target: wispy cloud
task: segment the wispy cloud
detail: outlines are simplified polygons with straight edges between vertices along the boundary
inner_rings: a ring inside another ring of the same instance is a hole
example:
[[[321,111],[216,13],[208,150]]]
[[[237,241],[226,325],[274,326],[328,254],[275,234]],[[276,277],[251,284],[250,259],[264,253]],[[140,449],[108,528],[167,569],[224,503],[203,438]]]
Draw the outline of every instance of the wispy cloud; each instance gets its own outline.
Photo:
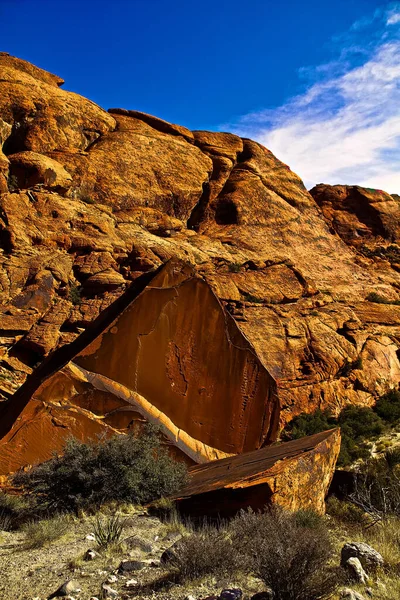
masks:
[[[309,83],[305,92],[288,100],[284,105],[274,109],[267,109],[243,116],[233,127],[236,132],[256,139],[269,148],[302,177],[309,188],[319,182],[355,184],[383,189],[393,193],[400,193],[400,4],[396,3],[354,23],[350,31],[335,39],[338,54],[331,63],[300,69],[299,77],[306,78]]]

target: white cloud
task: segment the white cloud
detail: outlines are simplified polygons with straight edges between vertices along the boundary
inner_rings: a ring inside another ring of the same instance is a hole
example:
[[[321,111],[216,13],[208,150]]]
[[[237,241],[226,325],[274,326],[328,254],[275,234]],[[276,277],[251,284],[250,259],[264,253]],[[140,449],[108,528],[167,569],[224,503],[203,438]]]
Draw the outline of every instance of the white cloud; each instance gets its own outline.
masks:
[[[345,34],[346,46],[339,49],[339,59],[316,67],[309,74],[309,69],[302,69],[302,76],[309,76],[315,80],[304,93],[288,100],[283,106],[245,115],[234,126],[235,132],[253,137],[269,148],[303,178],[307,188],[321,182],[334,184],[338,183],[355,184],[382,189],[394,193],[400,193],[400,38],[399,34],[400,12],[397,4],[392,6],[390,11],[375,13],[372,18],[361,19],[351,29],[357,33],[357,41]],[[371,37],[365,28],[373,22],[375,41],[371,43]],[[388,26],[395,31],[388,34]],[[358,65],[353,59],[357,55]],[[366,41],[362,44],[362,34]]]

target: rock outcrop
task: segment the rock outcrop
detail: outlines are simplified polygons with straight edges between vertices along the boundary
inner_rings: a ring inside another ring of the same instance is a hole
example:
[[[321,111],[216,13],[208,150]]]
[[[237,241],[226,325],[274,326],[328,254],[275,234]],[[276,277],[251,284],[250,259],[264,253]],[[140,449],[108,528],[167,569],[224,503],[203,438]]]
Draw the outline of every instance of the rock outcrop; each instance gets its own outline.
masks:
[[[277,504],[290,510],[311,509],[321,513],[325,513],[325,499],[332,477],[340,447],[340,434],[338,430],[330,430],[297,440],[270,446],[258,450],[196,466],[189,469],[189,483],[176,497],[178,508],[182,513],[194,516],[229,517],[234,515],[240,510],[250,507],[254,510],[263,510],[266,505]]]
[[[194,131],[139,112],[112,108],[108,113],[84,97],[61,89],[62,79],[4,53],[0,57],[0,391],[4,399],[1,419],[4,436],[23,410],[31,427],[38,422],[33,403],[21,403],[21,395],[14,395],[31,371],[59,349],[62,353],[47,368],[46,377],[61,368],[87,345],[90,326],[133,285],[151,281],[153,271],[174,258],[189,264],[196,274],[195,306],[184,305],[188,320],[191,309],[210,329],[210,293],[226,318],[229,313],[239,338],[247,344],[260,371],[269,375],[279,406],[280,425],[298,413],[327,407],[337,414],[345,404],[372,405],[377,395],[399,384],[400,307],[392,305],[399,300],[400,271],[397,267],[399,203],[396,196],[360,188],[317,186],[310,195],[297,175],[260,144],[228,133]],[[71,424],[73,409],[51,408],[34,435],[61,439]],[[220,369],[207,393],[214,389],[229,391],[238,373],[229,371],[234,355],[233,345],[217,359]],[[89,404],[78,428],[83,437],[103,427],[107,407],[95,412]],[[178,397],[187,386],[178,356],[169,346],[169,367]],[[213,347],[213,333],[195,348],[201,357]],[[374,244],[369,253],[356,242],[360,233]],[[372,293],[382,296],[388,304],[368,301]],[[200,442],[215,448],[209,434]],[[151,373],[151,363],[142,363],[143,373]],[[10,454],[25,452],[22,442]],[[379,245],[392,257],[377,255]],[[40,373],[27,383],[34,389]],[[238,438],[233,443],[233,452],[241,450]],[[79,340],[77,352],[66,349]],[[213,405],[217,415],[226,409]],[[251,386],[251,377],[239,385]],[[229,453],[231,441],[222,447]]]

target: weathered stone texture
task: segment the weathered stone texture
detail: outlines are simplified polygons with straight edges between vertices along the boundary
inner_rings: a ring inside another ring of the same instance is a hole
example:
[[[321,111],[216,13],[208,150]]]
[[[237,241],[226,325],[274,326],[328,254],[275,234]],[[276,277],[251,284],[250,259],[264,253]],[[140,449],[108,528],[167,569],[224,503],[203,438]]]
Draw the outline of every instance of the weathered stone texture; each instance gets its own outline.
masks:
[[[257,360],[275,381],[281,424],[302,411],[329,408],[336,413],[347,403],[371,405],[377,395],[399,383],[400,307],[365,300],[374,291],[391,303],[400,299],[399,199],[383,192],[343,186],[318,186],[309,194],[298,176],[260,144],[231,134],[188,130],[136,111],[116,109],[107,112],[82,96],[60,89],[61,79],[18,59],[0,53],[0,364],[13,385],[0,385],[0,391],[5,399],[24,381],[27,371],[56,349],[71,342],[134,281],[173,258],[185,260],[213,292],[251,346]],[[208,293],[193,296],[198,320],[208,322]],[[173,350],[169,348],[170,368],[177,390],[186,386],[177,373]],[[221,357],[223,374],[230,359]],[[205,342],[214,351],[212,333]],[[220,382],[228,390],[231,375]]]

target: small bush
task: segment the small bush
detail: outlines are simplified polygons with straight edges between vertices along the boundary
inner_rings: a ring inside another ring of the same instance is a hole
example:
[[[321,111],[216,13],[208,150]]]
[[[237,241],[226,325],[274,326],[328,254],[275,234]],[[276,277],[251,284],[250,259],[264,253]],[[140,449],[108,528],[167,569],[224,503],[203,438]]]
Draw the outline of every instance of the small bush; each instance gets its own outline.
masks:
[[[304,523],[304,514],[291,513],[278,508],[274,508],[266,513],[243,512],[232,521],[233,545],[239,548],[244,554],[243,564],[247,564],[247,568],[263,581],[273,592],[274,600],[315,600],[329,597],[336,587],[337,579],[327,566],[332,554],[332,547],[328,530],[320,521],[317,528],[309,526],[311,522],[308,517]],[[314,525],[317,521],[311,520]]]
[[[21,497],[0,492],[0,530],[7,531],[16,529],[28,518],[29,508],[27,503],[24,498]]]
[[[340,522],[352,525],[360,525],[365,524],[365,512],[351,502],[344,500],[340,500],[334,496],[331,496],[326,503],[326,509],[328,514]]]
[[[115,515],[105,520],[102,520],[97,516],[94,527],[94,536],[99,547],[104,549],[110,545],[117,545],[120,541],[123,529],[123,523],[118,515]]]
[[[263,299],[256,296],[250,293],[245,293],[244,292],[243,297],[246,302],[257,303],[262,303],[264,302]]]
[[[233,263],[229,263],[228,267],[230,272],[232,272],[237,273],[241,271],[241,264],[239,263],[235,263],[231,262]]]
[[[51,519],[45,519],[38,521],[34,521],[25,525],[23,529],[25,534],[24,548],[29,549],[40,548],[50,543],[59,539],[66,534],[69,528],[70,520],[64,515],[60,515]]]
[[[198,530],[193,532],[188,536],[182,538],[174,548],[174,555],[169,565],[177,570],[180,578],[184,581],[191,580],[208,575],[224,575],[231,574],[237,569],[239,562],[237,558],[238,555],[225,528],[219,529],[205,524]]]
[[[54,458],[25,472],[20,470],[14,477],[15,485],[22,485],[27,490],[34,493],[38,503],[49,511],[76,511],[97,508],[104,503],[112,501],[146,504],[162,496],[169,496],[185,483],[187,476],[186,466],[173,460],[162,445],[156,428],[148,424],[136,438],[133,434],[115,436],[103,441],[83,443],[70,438],[65,447],[63,456]]]
[[[370,292],[366,298],[369,302],[384,304],[388,304],[389,302],[386,298],[375,292]]]
[[[388,516],[394,515],[400,518],[400,474],[399,455],[398,451],[394,452],[389,450],[384,457],[371,458],[358,468],[355,478],[355,490],[349,497],[354,504],[373,517],[378,521]]]
[[[81,291],[79,287],[75,285],[71,285],[69,291],[69,296],[68,296],[73,305],[78,306],[80,305],[82,301],[81,296]]]

